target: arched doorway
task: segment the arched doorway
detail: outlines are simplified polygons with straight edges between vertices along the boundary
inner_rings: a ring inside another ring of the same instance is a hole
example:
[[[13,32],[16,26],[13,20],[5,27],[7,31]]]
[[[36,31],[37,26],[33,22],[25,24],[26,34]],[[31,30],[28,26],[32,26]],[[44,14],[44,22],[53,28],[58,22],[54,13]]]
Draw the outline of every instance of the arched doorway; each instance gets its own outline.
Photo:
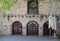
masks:
[[[22,25],[19,21],[15,21],[14,23],[13,21],[12,28],[12,34],[16,35],[21,34],[22,34]]]
[[[28,21],[27,28],[27,35],[38,35],[38,23],[34,21],[30,21],[29,23]]]
[[[49,31],[48,26],[49,28],[49,22],[47,20],[43,25],[43,36],[49,36]]]

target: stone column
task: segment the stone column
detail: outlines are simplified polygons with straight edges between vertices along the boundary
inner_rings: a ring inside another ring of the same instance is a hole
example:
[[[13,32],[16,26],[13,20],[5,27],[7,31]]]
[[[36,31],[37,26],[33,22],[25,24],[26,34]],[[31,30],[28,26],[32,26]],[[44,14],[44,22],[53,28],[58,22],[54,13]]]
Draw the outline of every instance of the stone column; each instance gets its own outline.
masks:
[[[22,27],[22,35],[26,36],[27,34],[26,27]]]
[[[8,23],[9,21],[9,23],[10,35],[12,35],[12,25],[11,22],[12,24],[11,17],[12,19],[11,15],[12,13],[10,11],[10,17]]]
[[[37,28],[39,29],[38,34],[39,32],[39,36],[43,36],[43,27],[41,25]]]

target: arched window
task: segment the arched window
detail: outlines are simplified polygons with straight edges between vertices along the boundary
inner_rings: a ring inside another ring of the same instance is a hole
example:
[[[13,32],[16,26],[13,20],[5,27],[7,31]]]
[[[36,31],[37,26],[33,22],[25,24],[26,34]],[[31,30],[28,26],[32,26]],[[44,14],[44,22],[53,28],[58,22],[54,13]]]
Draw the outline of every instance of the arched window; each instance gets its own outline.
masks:
[[[38,1],[36,0],[32,0],[28,1],[28,14],[38,14]]]

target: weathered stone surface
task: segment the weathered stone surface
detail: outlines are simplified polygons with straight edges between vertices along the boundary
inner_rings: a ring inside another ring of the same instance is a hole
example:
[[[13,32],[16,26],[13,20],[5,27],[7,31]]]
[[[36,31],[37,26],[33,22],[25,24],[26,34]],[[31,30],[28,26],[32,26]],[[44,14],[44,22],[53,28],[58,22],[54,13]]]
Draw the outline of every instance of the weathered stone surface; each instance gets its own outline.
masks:
[[[56,4],[51,4],[51,2],[49,0],[38,0],[38,11],[39,11],[39,14],[38,15],[35,15],[35,17],[33,17],[33,14],[32,15],[29,15],[27,14],[27,10],[28,10],[27,4],[28,5],[27,2],[28,2],[28,0],[25,1],[24,0],[19,0],[16,4],[13,5],[9,11],[6,12],[6,17],[3,17],[3,15],[2,16],[0,16],[0,35],[11,35],[12,34],[12,24],[14,21],[20,21],[22,23],[22,26],[23,26],[23,30],[22,29],[23,32],[22,35],[26,35],[26,33],[27,31],[26,31],[27,26],[26,26],[29,21],[36,21],[39,24],[39,27],[38,28],[39,28],[39,34],[40,36],[43,36],[43,25],[46,21],[48,21],[48,18],[45,17],[43,16],[42,19],[40,17],[39,15],[41,14],[41,15],[48,15],[48,14],[53,14],[54,15],[54,14],[60,14],[60,3],[58,2]],[[10,17],[8,18],[8,14]],[[10,19],[8,20],[8,19]],[[20,16],[20,17],[19,17]],[[22,16],[23,16],[23,17]],[[1,23],[2,22],[2,23]]]

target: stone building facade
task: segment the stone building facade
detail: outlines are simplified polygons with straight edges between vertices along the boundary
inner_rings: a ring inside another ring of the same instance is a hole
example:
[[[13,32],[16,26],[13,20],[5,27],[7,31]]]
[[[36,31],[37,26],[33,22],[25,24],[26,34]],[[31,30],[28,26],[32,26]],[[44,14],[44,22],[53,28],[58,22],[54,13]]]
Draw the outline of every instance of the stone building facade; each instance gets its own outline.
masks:
[[[22,28],[20,31],[22,31],[22,35],[27,35],[27,32],[29,34],[29,30],[28,30],[29,28],[28,27],[30,27],[31,24],[31,27],[36,27],[36,29],[35,29],[36,31],[35,32],[37,31],[39,36],[43,36],[43,30],[44,28],[43,28],[44,23],[46,23],[47,21],[49,21],[49,17],[50,15],[56,18],[56,19],[59,19],[57,18],[60,13],[60,4],[58,0],[57,3],[53,3],[50,0],[37,0],[37,5],[38,5],[37,11],[38,13],[36,14],[31,13],[31,14],[28,14],[29,11],[28,11],[29,8],[28,8],[29,6],[28,6],[28,2],[32,1],[32,0],[19,0],[17,3],[12,6],[10,10],[6,12],[6,14],[2,14],[2,15],[0,15],[0,35],[12,35],[13,30],[12,30],[14,26],[16,26],[17,25],[17,28],[18,26],[20,27],[20,26],[18,25],[19,23],[18,22],[20,22],[21,23],[21,28]],[[34,30],[31,30],[31,33],[30,34],[32,33],[34,35],[32,32],[34,32]],[[51,25],[52,23],[48,24]],[[33,0],[33,1],[36,1],[36,0]],[[56,29],[57,29],[57,26],[56,26]],[[16,23],[15,25],[13,24]],[[30,23],[30,22],[32,22]],[[34,26],[34,25],[36,25]],[[52,20],[53,21],[53,20]],[[17,22],[17,23],[16,23]],[[38,28],[38,29],[37,29]],[[37,29],[37,30],[36,30]],[[38,30],[38,31],[37,30]],[[35,33],[36,34],[36,33]]]

